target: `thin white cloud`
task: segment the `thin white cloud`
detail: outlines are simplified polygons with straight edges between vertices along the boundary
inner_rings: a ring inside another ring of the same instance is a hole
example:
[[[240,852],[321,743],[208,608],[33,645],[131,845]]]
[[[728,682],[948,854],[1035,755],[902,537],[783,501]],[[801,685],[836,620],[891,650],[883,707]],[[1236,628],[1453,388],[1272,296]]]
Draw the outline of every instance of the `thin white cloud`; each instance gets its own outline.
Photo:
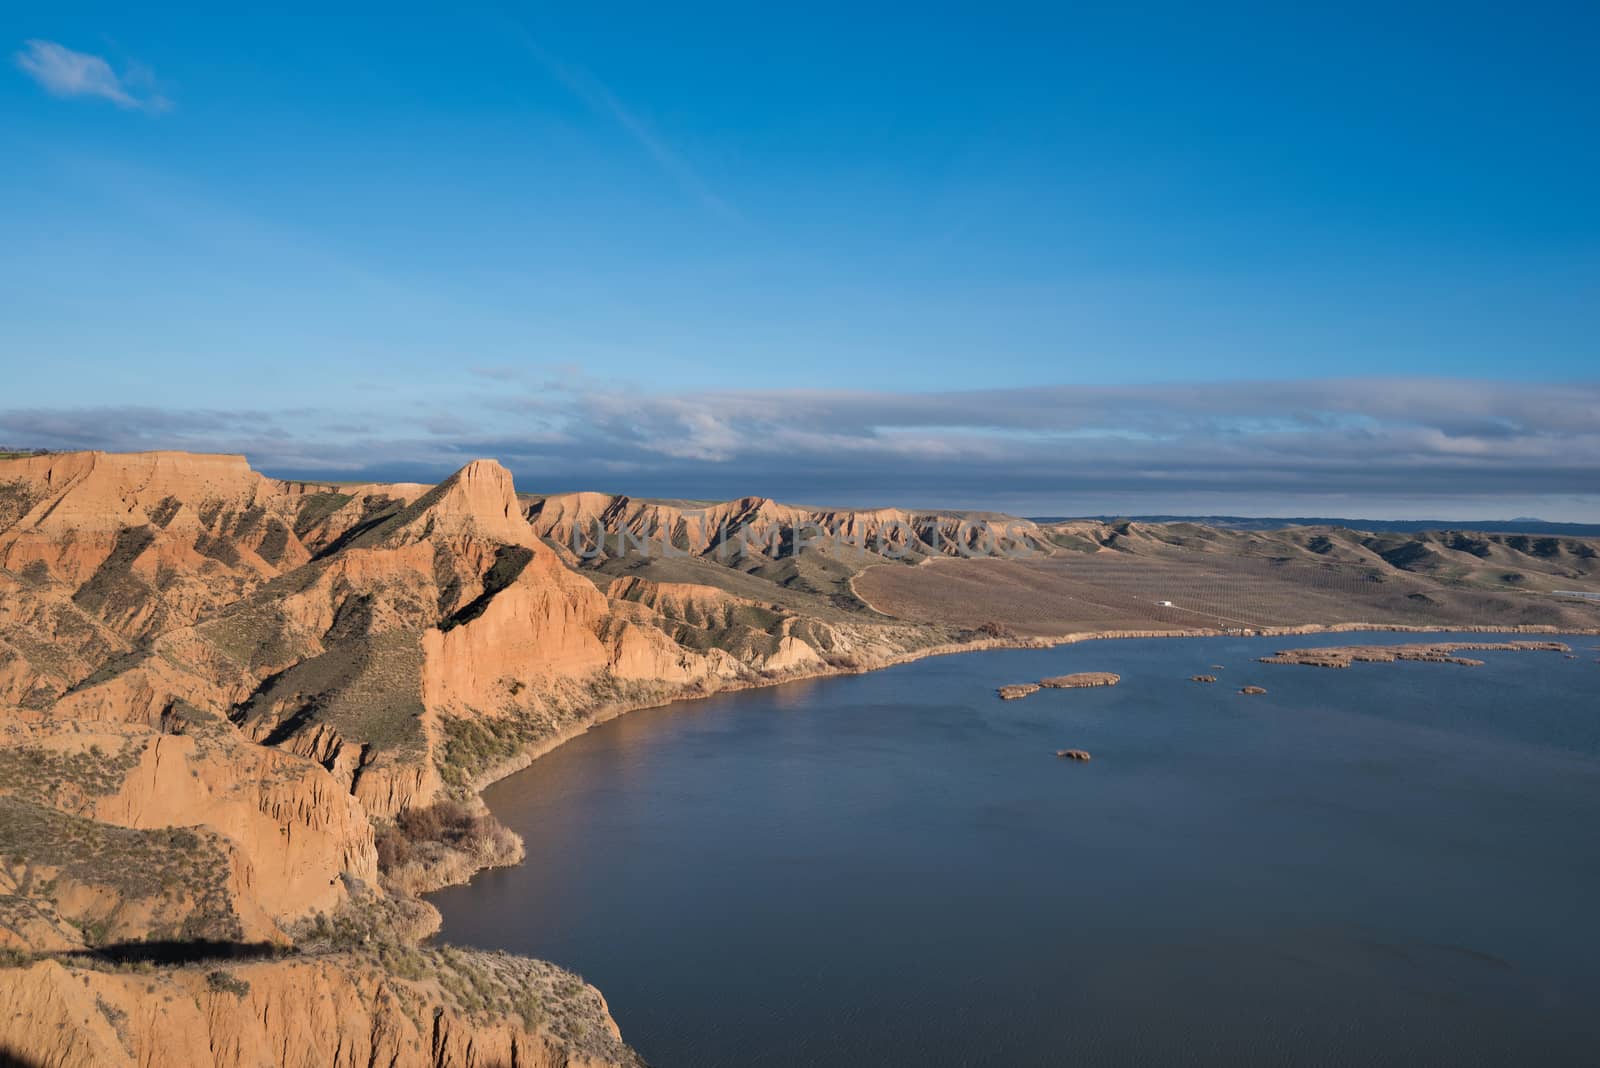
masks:
[[[153,79],[148,70],[137,64],[129,65],[120,76],[103,57],[73,50],[55,42],[30,38],[14,57],[18,67],[51,94],[60,97],[95,97],[108,100],[121,108],[155,113],[167,110],[171,103],[152,87]]]
[[[525,32],[519,30],[524,46],[551,77],[595,111],[609,118],[625,131],[661,169],[691,195],[713,211],[730,218],[739,218],[738,211],[709,187],[692,165],[659,136],[602,82],[586,70],[558,59]]]

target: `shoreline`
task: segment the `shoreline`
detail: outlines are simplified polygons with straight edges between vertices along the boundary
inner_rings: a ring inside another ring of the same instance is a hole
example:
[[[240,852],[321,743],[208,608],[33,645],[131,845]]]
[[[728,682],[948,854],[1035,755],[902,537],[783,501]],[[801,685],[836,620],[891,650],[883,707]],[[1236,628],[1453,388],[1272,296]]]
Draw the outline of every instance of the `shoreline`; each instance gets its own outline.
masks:
[[[1475,625],[1431,626],[1347,622],[1258,628],[1247,634],[1232,634],[1212,628],[1168,630],[1119,630],[1072,632],[1061,635],[1030,638],[989,638],[963,643],[943,643],[900,654],[871,665],[810,670],[752,682],[739,681],[700,692],[681,693],[658,700],[599,706],[591,716],[482,773],[468,786],[475,801],[493,815],[482,795],[489,787],[531,767],[540,758],[599,725],[632,712],[665,707],[743,691],[769,688],[795,682],[861,675],[938,656],[1001,650],[1049,649],[1091,641],[1143,639],[1230,637],[1260,638],[1364,632],[1408,634],[1492,634],[1600,636],[1600,627],[1562,628],[1544,624],[1499,626]],[[468,869],[460,877],[415,894],[413,899],[425,901],[429,895],[450,887],[468,884],[480,872],[497,867],[513,867],[526,862],[525,857],[506,865],[486,864]],[[436,930],[423,941],[437,938],[442,931]]]

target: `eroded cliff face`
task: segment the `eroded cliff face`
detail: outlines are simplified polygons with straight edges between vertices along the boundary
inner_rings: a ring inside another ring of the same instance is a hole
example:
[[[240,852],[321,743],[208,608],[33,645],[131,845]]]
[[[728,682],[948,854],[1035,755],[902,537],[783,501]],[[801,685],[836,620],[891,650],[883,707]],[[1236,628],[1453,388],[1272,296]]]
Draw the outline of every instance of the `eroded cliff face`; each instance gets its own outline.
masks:
[[[6,461],[0,475],[15,520],[0,532],[0,569],[36,581],[50,580],[71,589],[73,600],[120,634],[138,638],[189,621],[247,592],[260,580],[304,563],[310,556],[289,527],[295,503],[314,487],[271,481],[250,470],[243,457],[168,453],[131,454],[73,453]]]
[[[0,783],[0,795],[42,806],[95,825],[151,832],[189,827],[225,841],[228,896],[240,924],[227,940],[287,942],[289,926],[317,912],[334,911],[346,901],[346,876],[375,883],[378,874],[372,826],[358,802],[320,765],[247,743],[225,729],[200,737],[145,732],[123,725],[94,726],[52,721],[34,727],[12,724],[0,761],[7,775]],[[186,893],[211,879],[212,871],[196,870],[187,882],[171,881],[162,888],[174,894]],[[123,930],[112,941],[138,940],[139,932]],[[181,922],[149,925],[181,928]]]
[[[542,496],[529,507],[529,519],[538,535],[581,555],[622,555],[636,545],[652,545],[660,552],[674,550],[693,556],[713,555],[725,560],[743,559],[755,565],[792,554],[797,542],[857,549],[884,559],[954,556],[967,552],[1029,551],[1047,555],[1053,550],[1044,531],[1031,521],[992,513],[939,513],[889,509],[826,509],[791,506],[758,496],[694,505],[588,493]]]
[[[510,678],[526,688],[607,671],[606,598],[532,534],[503,467],[474,463],[440,486],[339,489],[265,480],[235,457],[72,455],[0,463],[0,917],[0,1050],[30,1064],[631,1064],[595,992],[549,966],[503,958],[450,957],[404,946],[431,927],[426,906],[398,901],[360,942],[379,939],[417,974],[397,979],[377,957],[354,964],[298,949],[310,929],[387,899],[374,826],[444,795],[442,714],[473,718]],[[236,967],[248,997],[207,986],[206,970],[162,968],[135,976],[71,965],[72,957],[26,963],[39,954],[88,954],[87,961],[189,952],[258,945],[293,955]],[[457,874],[516,853],[515,837],[488,850],[469,841]]]
[[[476,460],[439,485],[321,486],[263,478],[237,456],[76,453],[0,462],[0,924],[0,1015],[0,1050],[38,1064],[632,1064],[597,994],[548,964],[415,947],[437,915],[410,894],[520,856],[520,843],[483,813],[473,790],[609,714],[678,697],[890,662],[948,640],[942,631],[877,617],[837,591],[848,570],[819,552],[820,572],[783,560],[790,547],[770,542],[741,567],[705,558],[688,579],[575,556],[567,545],[576,523],[599,518],[615,534],[666,522],[680,557],[711,554],[718,544],[678,509],[583,494],[524,506],[500,464]],[[955,535],[960,519],[891,513],[820,513],[753,498],[716,506],[716,518],[739,529],[820,522],[927,554],[938,533]],[[269,950],[273,958],[225,966],[107,970],[156,943],[165,955]]]
[[[215,1065],[219,1068],[480,1068],[609,1068],[642,1064],[623,1042],[598,991],[552,966],[497,954],[419,951],[412,954],[407,977],[375,955],[346,953],[293,959],[122,972],[75,967],[51,960],[0,970],[0,1021],[28,1021],[25,1027],[0,1025],[0,1061],[44,1068],[98,1068]]]

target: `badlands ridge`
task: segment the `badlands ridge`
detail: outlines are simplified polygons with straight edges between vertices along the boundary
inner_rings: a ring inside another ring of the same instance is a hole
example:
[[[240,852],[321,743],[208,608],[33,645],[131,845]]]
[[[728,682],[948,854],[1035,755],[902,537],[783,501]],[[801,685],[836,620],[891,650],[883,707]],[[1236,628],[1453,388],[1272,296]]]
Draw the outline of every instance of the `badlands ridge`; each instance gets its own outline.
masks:
[[[523,498],[499,463],[479,459],[437,486],[316,484],[266,478],[232,455],[63,453],[0,461],[0,1062],[28,1065],[636,1065],[594,988],[549,964],[433,944],[437,914],[416,895],[520,856],[520,843],[483,810],[476,791],[607,716],[664,701],[821,674],[865,670],[933,653],[1008,644],[1046,644],[1100,634],[1293,633],[1344,625],[1579,631],[1600,625],[1600,606],[1551,594],[1593,582],[1600,553],[1585,539],[1453,534],[1381,536],[1323,529],[1248,535],[1175,525],[1072,523],[1043,526],[999,516],[793,508],[756,497],[703,506],[587,493]],[[843,536],[802,550],[795,531],[810,527]],[[650,538],[671,552],[616,552]],[[978,548],[1016,551],[995,559],[964,558]]]

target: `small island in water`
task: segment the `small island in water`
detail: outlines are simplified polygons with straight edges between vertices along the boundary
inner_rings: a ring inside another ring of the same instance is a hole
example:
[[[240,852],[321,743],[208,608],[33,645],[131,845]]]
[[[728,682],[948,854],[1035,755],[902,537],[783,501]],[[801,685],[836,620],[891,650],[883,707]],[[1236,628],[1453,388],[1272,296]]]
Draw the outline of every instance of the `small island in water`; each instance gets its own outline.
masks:
[[[1115,686],[1122,680],[1116,673],[1089,671],[1042,678],[1036,683],[1009,684],[998,688],[997,692],[1002,700],[1011,700],[1028,696],[1044,689],[1073,689]]]
[[[1570,653],[1570,645],[1554,641],[1518,641],[1503,642],[1477,642],[1465,641],[1420,643],[1388,646],[1378,645],[1334,646],[1284,650],[1258,659],[1260,663],[1300,665],[1333,668],[1348,668],[1354,663],[1385,663],[1408,661],[1454,664],[1464,666],[1483,666],[1484,660],[1456,655],[1463,651],[1534,651]]]

